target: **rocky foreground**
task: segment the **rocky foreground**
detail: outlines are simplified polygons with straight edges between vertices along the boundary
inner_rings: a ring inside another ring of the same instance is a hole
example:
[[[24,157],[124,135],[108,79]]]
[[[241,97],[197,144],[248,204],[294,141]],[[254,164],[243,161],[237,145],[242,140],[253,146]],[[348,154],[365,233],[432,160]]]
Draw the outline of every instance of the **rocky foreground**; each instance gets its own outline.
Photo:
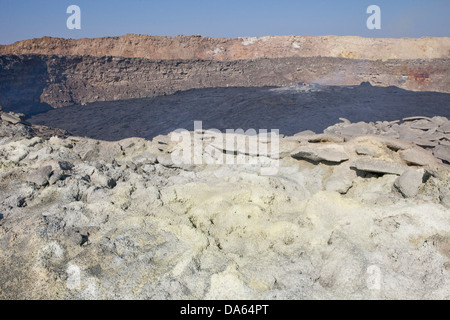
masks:
[[[321,133],[305,132],[280,138],[278,152],[265,155],[224,147],[217,143],[210,143],[211,135],[206,130],[202,136],[213,159],[227,154],[232,157],[246,156],[257,161],[253,164],[234,165],[224,164],[175,165],[171,154],[180,149],[174,133],[149,140],[138,138],[109,142],[71,136],[66,132],[28,125],[18,114],[1,113],[0,144],[0,299],[393,299],[450,299],[450,121],[443,117],[415,117],[393,122],[351,123],[345,119]],[[276,174],[262,175],[263,158],[279,159]],[[266,145],[273,146],[276,140],[269,140]]]

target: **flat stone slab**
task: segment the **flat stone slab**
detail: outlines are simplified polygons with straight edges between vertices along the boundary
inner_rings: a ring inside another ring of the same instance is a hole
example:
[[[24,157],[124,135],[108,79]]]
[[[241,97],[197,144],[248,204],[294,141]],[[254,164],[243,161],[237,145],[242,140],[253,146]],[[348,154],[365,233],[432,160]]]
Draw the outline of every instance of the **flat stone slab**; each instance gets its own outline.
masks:
[[[438,146],[434,148],[433,153],[436,158],[449,162],[450,162],[450,147],[448,146],[442,145],[438,145]]]
[[[329,162],[340,163],[349,159],[348,155],[344,152],[334,148],[314,148],[307,146],[302,146],[297,149],[291,153],[291,156],[296,159],[305,159],[314,161],[319,162],[325,161]]]
[[[414,129],[408,126],[402,125],[403,126],[399,126],[397,131],[399,135],[400,139],[408,141],[413,141],[419,137],[423,134],[423,131],[419,129]]]
[[[450,146],[450,141],[445,139],[444,139],[438,142],[440,143],[438,144],[446,146]]]
[[[15,115],[7,113],[1,112],[1,119],[10,123],[15,124],[20,123],[29,125],[29,123],[25,122],[22,118],[22,117]]]
[[[340,143],[344,142],[345,139],[341,136],[333,134],[326,134],[322,133],[324,134],[319,134],[305,135],[307,134],[296,135],[292,136],[298,141],[306,141],[312,143],[321,143],[325,142]]]
[[[376,132],[376,127],[373,125],[364,122],[360,122],[358,123],[354,123],[346,126],[338,130],[338,133],[343,134],[341,135],[352,136],[360,135],[375,134]]]
[[[409,149],[405,150],[402,150],[399,152],[400,156],[406,163],[414,165],[425,166],[431,165],[436,163],[436,159],[432,154],[430,151],[427,151],[421,148],[414,148]]]
[[[365,155],[373,157],[377,157],[381,154],[375,148],[370,146],[360,145],[355,148],[355,152],[359,155]]]
[[[395,162],[387,161],[378,159],[370,158],[361,158],[354,161],[351,165],[351,167],[361,171],[368,172],[386,174],[392,174],[401,175],[407,168],[406,166]]]
[[[414,129],[427,130],[435,129],[439,126],[435,123],[427,120],[419,120],[414,122],[409,126]]]
[[[424,147],[436,147],[438,144],[438,142],[434,141],[427,140],[419,138],[415,140],[414,139],[414,143],[419,146]]]
[[[444,123],[439,126],[439,131],[446,133],[450,133],[450,121],[448,121]]]
[[[410,147],[414,145],[410,142],[405,141],[391,137],[381,136],[374,136],[374,138],[384,144],[389,148],[396,151],[401,150],[409,149]]]
[[[425,120],[432,121],[432,119],[428,117],[422,116],[411,116],[413,117],[409,117],[403,118],[403,120],[404,122],[420,120]]]

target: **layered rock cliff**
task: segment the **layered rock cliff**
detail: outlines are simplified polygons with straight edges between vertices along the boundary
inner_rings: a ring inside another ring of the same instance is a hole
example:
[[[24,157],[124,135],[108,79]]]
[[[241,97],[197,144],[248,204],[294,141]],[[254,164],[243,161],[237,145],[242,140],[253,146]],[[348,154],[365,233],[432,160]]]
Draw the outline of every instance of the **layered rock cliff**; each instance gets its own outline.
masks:
[[[220,60],[224,61],[261,58],[312,57],[340,57],[367,60],[407,59],[429,59],[448,58],[450,51],[450,38],[446,37],[435,38],[431,37],[426,37],[418,39],[393,39],[365,38],[353,36],[321,36],[315,37],[287,36],[246,37],[233,39],[227,38],[213,38],[197,36],[183,36],[171,37],[128,34],[120,37],[110,37],[78,40],[47,37],[16,42],[10,45],[0,46],[0,54],[9,54],[20,55],[24,54],[67,55],[114,56],[127,57],[137,57],[151,59],[195,59]]]
[[[97,101],[113,101],[156,96],[194,88],[233,86],[251,87],[292,85],[298,82],[315,82],[323,84],[352,85],[367,81],[374,85],[399,87],[410,90],[450,92],[449,69],[450,38],[392,39],[372,39],[356,37],[316,37],[282,36],[254,38],[221,39],[196,36],[161,37],[141,35],[126,35],[119,37],[74,40],[47,37],[22,41],[6,46],[0,46],[0,104],[7,110],[23,112],[30,114],[38,113],[52,108]]]
[[[266,59],[228,61],[196,60],[153,60],[138,58],[78,56],[59,56],[31,55],[17,56],[0,56],[0,104],[7,110],[23,112],[30,114],[37,113],[46,109],[90,102],[121,100],[171,94],[177,91],[196,88],[238,86],[247,87],[276,86],[290,85],[300,82],[313,82],[332,85],[354,85],[366,81],[382,86],[396,86],[410,90],[450,92],[448,59],[420,60],[402,60],[376,61],[322,57]]]

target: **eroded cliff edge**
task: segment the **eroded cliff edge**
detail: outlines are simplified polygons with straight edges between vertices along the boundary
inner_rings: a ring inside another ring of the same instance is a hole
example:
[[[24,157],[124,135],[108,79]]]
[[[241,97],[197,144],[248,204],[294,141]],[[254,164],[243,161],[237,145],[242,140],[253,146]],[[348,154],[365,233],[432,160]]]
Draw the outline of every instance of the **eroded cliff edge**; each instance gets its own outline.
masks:
[[[182,35],[175,37],[128,34],[120,37],[113,37],[74,39],[69,39],[46,37],[21,41],[8,45],[0,46],[0,54],[9,54],[20,55],[24,54],[65,55],[117,56],[124,57],[137,57],[151,59],[197,59],[229,61],[262,58],[311,57],[321,56],[326,57],[339,57],[364,60],[412,59],[425,59],[448,58],[450,51],[450,37],[425,37],[417,39],[411,38],[394,39],[390,38],[366,38],[354,36],[323,36],[309,37],[292,35],[288,36],[276,36],[229,38],[214,38],[197,36],[186,36]]]
[[[6,110],[33,114],[53,108],[98,101],[124,100],[170,94],[180,90],[199,88],[236,86],[251,87],[292,85],[298,82],[312,82],[330,85],[355,85],[365,81],[381,86],[396,86],[410,90],[449,92],[449,68],[448,59],[420,60],[399,60],[377,61],[321,57],[242,60],[231,61],[195,60],[152,60],[141,58],[72,56],[25,55],[21,56],[8,55],[0,57],[0,104]]]

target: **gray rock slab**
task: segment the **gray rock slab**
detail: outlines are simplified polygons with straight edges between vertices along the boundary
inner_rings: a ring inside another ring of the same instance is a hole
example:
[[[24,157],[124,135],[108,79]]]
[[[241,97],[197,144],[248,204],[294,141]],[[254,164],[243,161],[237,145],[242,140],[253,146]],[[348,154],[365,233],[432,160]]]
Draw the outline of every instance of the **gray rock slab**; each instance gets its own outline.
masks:
[[[358,146],[355,148],[355,152],[359,155],[367,155],[373,157],[378,157],[379,155],[379,153],[375,148],[368,146],[361,145],[363,146]]]
[[[23,121],[17,116],[12,114],[4,113],[2,111],[1,115],[1,119],[8,122],[13,124],[20,123]]]
[[[377,159],[366,157],[368,158],[361,158],[356,160],[352,163],[351,167],[356,169],[360,171],[376,173],[387,174],[392,174],[401,175],[407,168],[406,166],[399,163]]]
[[[314,161],[318,162],[325,161],[329,162],[340,163],[349,159],[348,155],[344,152],[331,147],[329,148],[315,148],[307,146],[302,146],[291,152],[291,156],[296,159],[305,159]]]
[[[421,148],[412,148],[405,150],[403,150],[399,151],[400,157],[408,164],[423,166],[426,166],[431,165],[436,163],[436,159],[430,151],[425,150]]]
[[[414,145],[411,142],[405,141],[395,138],[383,136],[376,136],[375,139],[376,139],[384,144],[389,148],[396,151],[401,150],[407,149],[412,148],[410,147]]]
[[[156,158],[157,158],[155,154],[149,152],[145,152],[133,157],[132,162],[136,165],[153,164],[156,162]]]
[[[332,191],[344,194],[351,188],[354,180],[357,176],[355,171],[350,169],[351,168],[347,165],[342,166],[344,167],[340,166],[335,169],[330,177],[326,183],[325,188],[328,191]]]
[[[438,146],[434,148],[433,153],[436,158],[449,162],[450,162],[450,147],[445,145],[438,145]]]
[[[450,133],[450,121],[448,121],[440,125],[438,129],[440,129],[438,130],[444,133]]]
[[[436,147],[438,144],[438,142],[434,141],[426,140],[424,139],[418,138],[414,140],[414,143],[419,146],[424,147],[428,147],[428,148],[432,147]]]
[[[317,134],[313,131],[309,130],[306,130],[295,134],[294,137],[299,136],[311,136]]]
[[[449,121],[446,117],[438,116],[434,116],[432,119],[433,122],[439,125],[441,125],[447,122],[448,121]]]
[[[439,141],[439,145],[449,146],[450,148],[450,140],[444,139]]]
[[[394,185],[400,192],[405,198],[411,198],[416,196],[418,192],[421,185],[422,185],[424,172],[419,170],[416,170],[412,168],[408,168],[400,177],[398,177],[394,183]]]
[[[428,130],[435,129],[439,126],[437,124],[431,121],[431,119],[429,120],[421,120],[415,121],[410,124],[411,129]]]
[[[48,165],[38,169],[30,173],[27,178],[27,181],[34,184],[39,187],[46,185],[50,176],[52,172],[52,166]]]
[[[398,132],[400,139],[408,141],[413,141],[415,140],[423,134],[423,131],[419,129],[414,129],[408,126],[402,125],[398,127]]]
[[[432,121],[432,119],[428,117],[422,116],[411,116],[413,117],[409,117],[403,118],[403,121],[408,122],[408,121],[425,120]]]
[[[74,166],[71,162],[67,161],[58,161],[59,166],[61,170],[72,170]]]
[[[364,135],[371,134],[375,134],[377,130],[375,126],[364,122],[360,122],[352,124],[351,124],[337,131],[341,134],[348,136]]]
[[[159,144],[166,145],[170,144],[172,142],[170,136],[166,135],[158,135],[152,140],[155,141]]]
[[[323,134],[302,135],[295,135],[292,137],[298,141],[306,141],[312,143],[318,143],[327,142],[340,143],[344,142],[344,137],[338,135],[332,134],[328,134],[323,133]]]

